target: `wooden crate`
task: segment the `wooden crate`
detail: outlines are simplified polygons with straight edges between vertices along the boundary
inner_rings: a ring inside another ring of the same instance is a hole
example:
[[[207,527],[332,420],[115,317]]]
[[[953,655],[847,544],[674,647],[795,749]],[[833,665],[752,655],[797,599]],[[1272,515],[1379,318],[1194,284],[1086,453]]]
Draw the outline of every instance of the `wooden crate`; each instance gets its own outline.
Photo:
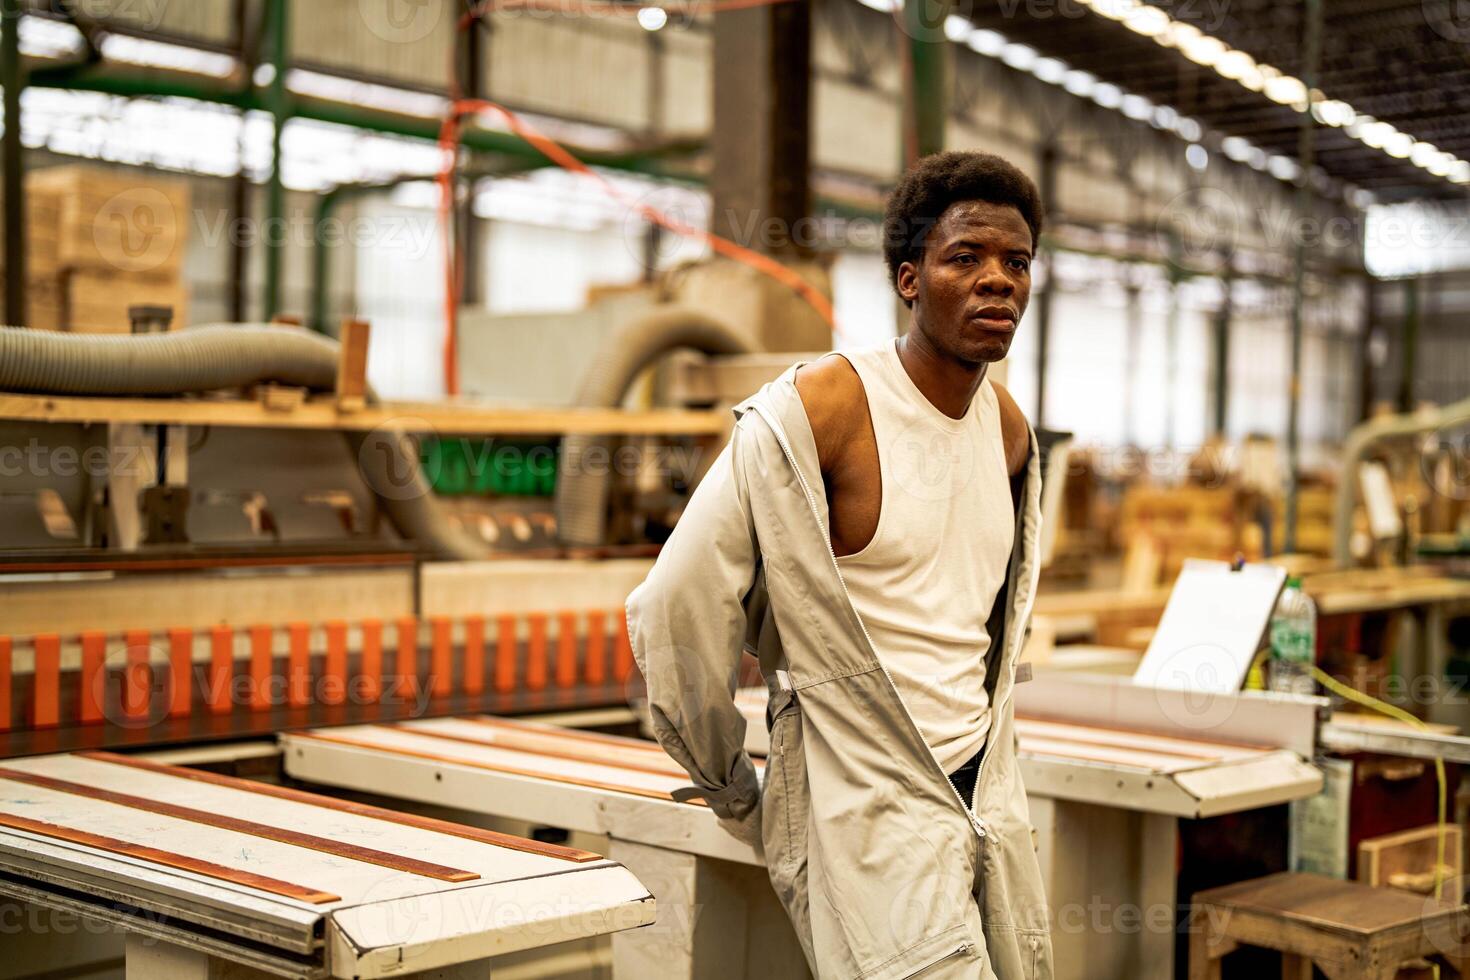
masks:
[[[187,317],[187,291],[179,279],[96,271],[88,269],[74,269],[64,275],[64,329],[74,332],[97,333],[128,333],[132,327],[127,310],[134,305],[165,305],[174,307],[174,330],[182,327]]]
[[[60,208],[60,196],[56,191],[28,187],[26,194],[26,273],[28,281],[53,280],[59,270],[58,239]],[[0,248],[0,277],[7,272],[6,258]]]
[[[1436,864],[1438,860],[1438,824],[1362,840],[1359,844],[1356,871],[1357,880],[1377,887],[1390,887],[1425,895],[1432,894]],[[1446,824],[1443,876],[1447,889],[1460,888],[1463,863],[1461,828],[1452,822]]]
[[[189,224],[189,186],[182,181],[149,175],[125,173],[81,165],[72,165],[39,170],[30,175],[29,188],[56,196],[58,203],[57,262],[61,268],[177,276],[181,270]]]
[[[59,330],[64,328],[63,305],[59,283],[55,277],[29,279],[26,286],[26,326],[39,329]],[[8,279],[0,273],[0,294],[8,288]]]

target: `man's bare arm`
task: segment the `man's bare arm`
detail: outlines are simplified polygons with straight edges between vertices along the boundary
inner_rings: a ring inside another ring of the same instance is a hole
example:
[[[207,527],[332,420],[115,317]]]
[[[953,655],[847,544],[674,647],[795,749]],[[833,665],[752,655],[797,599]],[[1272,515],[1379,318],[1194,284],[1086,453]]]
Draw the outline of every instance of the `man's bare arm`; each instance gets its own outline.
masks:
[[[861,380],[847,358],[830,355],[804,365],[795,374],[795,384],[813,432],[822,473],[826,475],[834,471],[842,461],[843,451],[857,434],[861,413],[866,410],[866,399]]]
[[[996,392],[1002,427],[1002,434],[1009,476],[1021,475],[1029,459],[1030,446],[1029,426],[1023,413],[1005,387],[997,383],[993,383],[993,387]]]

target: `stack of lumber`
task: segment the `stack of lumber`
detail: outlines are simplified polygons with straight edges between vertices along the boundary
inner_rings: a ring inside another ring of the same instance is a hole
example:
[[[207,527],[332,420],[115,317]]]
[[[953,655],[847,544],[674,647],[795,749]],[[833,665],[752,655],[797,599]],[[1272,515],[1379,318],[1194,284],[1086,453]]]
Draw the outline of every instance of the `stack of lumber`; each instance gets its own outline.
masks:
[[[129,308],[136,305],[172,306],[175,328],[184,323],[187,292],[183,279],[183,259],[189,222],[189,195],[186,183],[156,176],[84,166],[64,166],[35,171],[27,176],[28,222],[27,288],[29,325],[37,328],[102,333],[125,333],[130,329]]]
[[[26,251],[26,286],[27,324],[35,328],[54,330],[61,329],[61,296],[59,278],[58,234],[60,204],[59,195],[53,190],[28,188],[26,199],[27,246]],[[8,287],[9,277],[8,257],[0,253],[0,277]]]

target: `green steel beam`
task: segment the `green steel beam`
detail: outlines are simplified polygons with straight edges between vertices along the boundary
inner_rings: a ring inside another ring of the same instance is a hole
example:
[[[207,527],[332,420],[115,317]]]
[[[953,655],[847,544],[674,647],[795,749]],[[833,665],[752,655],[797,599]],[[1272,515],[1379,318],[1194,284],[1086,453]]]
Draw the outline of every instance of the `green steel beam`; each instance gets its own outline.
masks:
[[[20,0],[0,0],[0,83],[3,87],[4,133],[0,153],[0,164],[3,168],[4,244],[6,267],[6,282],[4,306],[5,323],[14,326],[26,326],[26,257],[24,155],[21,140],[21,96],[25,81],[19,45]]]
[[[290,0],[268,0],[270,63],[274,70],[265,96],[266,106],[273,119],[271,174],[268,182],[264,225],[266,254],[263,313],[264,319],[271,319],[281,312],[281,282],[286,236],[272,234],[271,229],[284,227],[286,206],[283,179],[283,131],[292,114],[292,100],[286,86],[290,60]]]
[[[1300,412],[1304,325],[1303,313],[1307,259],[1306,235],[1301,235],[1295,245],[1291,321],[1291,366],[1288,393],[1289,403],[1286,438],[1287,460],[1287,480],[1284,511],[1283,548],[1287,554],[1296,551],[1300,476]],[[1303,82],[1309,94],[1314,90],[1318,81],[1322,44],[1323,22],[1323,0],[1306,0],[1303,10]],[[1308,104],[1299,115],[1299,140],[1298,155],[1302,173],[1296,196],[1296,210],[1299,217],[1306,218],[1312,202],[1310,178],[1314,160],[1314,121]]]
[[[950,0],[904,0],[902,17],[909,81],[906,94],[904,145],[904,166],[911,165],[917,158],[942,151],[945,146],[945,127],[949,111],[949,66],[952,46],[944,33],[944,22],[951,8]]]

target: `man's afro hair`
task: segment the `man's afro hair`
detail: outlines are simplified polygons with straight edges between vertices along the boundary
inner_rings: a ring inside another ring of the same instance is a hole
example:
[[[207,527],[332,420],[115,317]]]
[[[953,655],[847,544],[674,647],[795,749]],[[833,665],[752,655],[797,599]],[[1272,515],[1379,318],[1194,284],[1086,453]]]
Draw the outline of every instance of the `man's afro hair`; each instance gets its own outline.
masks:
[[[960,201],[980,201],[1016,207],[1030,229],[1034,247],[1043,224],[1044,208],[1034,182],[1013,164],[994,154],[971,151],[946,151],[921,158],[903,176],[888,201],[884,219],[884,256],[891,282],[896,286],[899,266],[906,261],[917,265],[922,258],[927,234],[949,206]]]

